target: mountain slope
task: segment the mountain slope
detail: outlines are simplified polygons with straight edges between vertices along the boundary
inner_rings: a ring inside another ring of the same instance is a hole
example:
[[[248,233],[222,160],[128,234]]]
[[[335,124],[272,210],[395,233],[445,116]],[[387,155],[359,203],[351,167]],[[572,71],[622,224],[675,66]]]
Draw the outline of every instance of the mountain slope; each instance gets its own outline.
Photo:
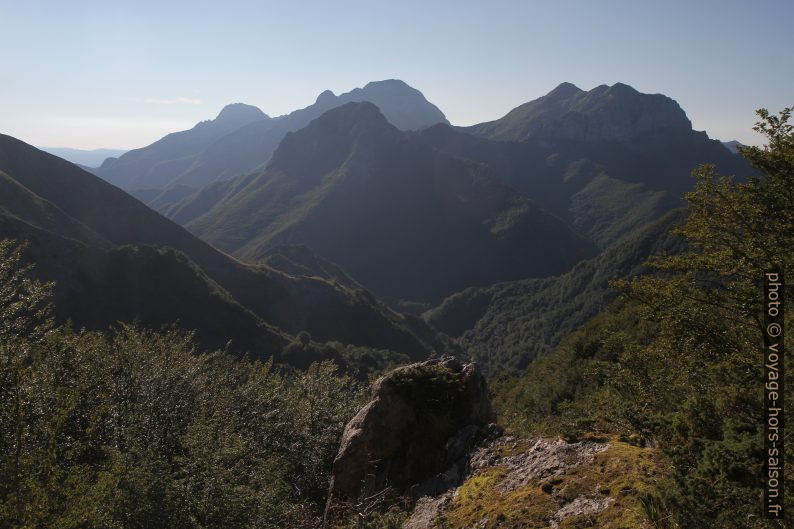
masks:
[[[271,248],[283,244],[303,244],[337,264],[363,285],[389,300],[435,301],[465,286],[486,285],[493,282],[562,272],[592,253],[592,247],[559,220],[540,209],[537,205],[502,184],[488,167],[443,154],[417,140],[414,134],[399,131],[370,103],[351,103],[331,110],[305,128],[286,136],[265,170],[213,185],[173,214],[194,233],[221,248],[249,261],[263,258]]]
[[[424,314],[424,318],[433,326],[458,340],[463,349],[492,374],[522,371],[535,357],[552,351],[560,341],[597,314],[617,294],[609,285],[609,281],[636,275],[645,269],[644,263],[652,254],[673,253],[680,248],[681,241],[670,233],[671,228],[682,221],[685,213],[680,209],[671,212],[593,258],[582,262],[566,273],[555,277],[507,282],[483,288],[470,288],[449,297],[442,303]]]
[[[444,344],[419,320],[393,313],[361,289],[341,286],[326,278],[281,272],[269,267],[244,265],[209,246],[118,189],[69,163],[7,136],[0,136],[0,237],[28,241],[40,278],[57,280],[56,300],[59,317],[72,319],[74,324],[101,329],[118,321],[136,318],[153,327],[178,321],[186,329],[198,328],[204,345],[218,346],[232,338],[234,349],[275,354],[291,335],[306,330],[318,341],[335,340],[346,343],[390,349],[421,358]]]
[[[151,150],[159,154],[164,150],[160,143],[168,141],[169,149],[176,138],[172,134],[149,146],[132,152],[134,156],[128,155],[99,169],[96,174],[127,190],[158,189],[162,190],[177,185],[188,186],[196,189],[215,181],[251,171],[268,161],[275,149],[287,133],[300,129],[328,110],[350,102],[368,101],[377,105],[392,124],[404,130],[418,129],[438,123],[448,123],[443,113],[417,90],[398,80],[386,80],[371,83],[338,96],[329,91],[323,92],[312,105],[275,119],[267,119],[263,116],[257,119],[249,119],[247,123],[236,121],[238,126],[225,130],[223,134],[202,135],[194,139],[196,127],[190,132],[194,134],[177,133],[181,150],[174,149],[167,160],[160,156],[154,157]],[[160,199],[152,204],[162,212],[171,202]],[[157,159],[157,165],[150,168],[152,158]]]
[[[201,122],[189,130],[169,134],[149,146],[129,151],[118,158],[110,158],[92,172],[109,182],[128,190],[164,188],[177,176],[190,168],[193,158],[214,142],[237,129],[253,122],[267,123],[271,121],[269,117],[256,107],[239,103],[225,106],[215,119]]]
[[[731,154],[717,140],[710,140],[705,133],[693,131],[687,117],[674,101],[663,96],[642,94],[625,85],[603,86],[584,92],[569,84],[563,84],[546,96],[519,107],[500,120],[458,130],[439,125],[421,132],[422,139],[434,147],[450,154],[488,164],[513,188],[528,195],[602,247],[606,247],[645,224],[658,218],[666,212],[681,205],[681,195],[693,187],[690,173],[695,166],[704,163],[716,163],[720,171],[742,177],[750,174],[751,168],[741,157]]]

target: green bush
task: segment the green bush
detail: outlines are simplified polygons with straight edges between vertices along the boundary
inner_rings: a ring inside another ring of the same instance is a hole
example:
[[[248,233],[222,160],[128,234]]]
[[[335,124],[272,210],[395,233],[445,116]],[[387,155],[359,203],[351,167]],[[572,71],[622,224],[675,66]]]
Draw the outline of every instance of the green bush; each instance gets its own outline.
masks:
[[[0,348],[0,527],[204,528],[225,527],[311,527],[319,524],[327,490],[327,481],[343,427],[362,404],[362,385],[347,376],[340,376],[331,362],[312,364],[305,372],[282,371],[269,362],[238,360],[222,352],[197,352],[190,335],[171,330],[154,332],[123,324],[114,333],[78,332],[53,327],[47,318],[48,287],[27,279],[18,248],[6,241],[0,244],[0,312],[4,315]]]

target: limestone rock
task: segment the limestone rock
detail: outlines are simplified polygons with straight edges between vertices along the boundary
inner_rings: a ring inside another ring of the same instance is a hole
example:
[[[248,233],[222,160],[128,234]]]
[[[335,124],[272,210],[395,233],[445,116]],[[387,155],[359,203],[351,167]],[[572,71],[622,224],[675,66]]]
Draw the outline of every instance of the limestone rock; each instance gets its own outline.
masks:
[[[496,418],[489,402],[486,380],[474,364],[463,365],[455,358],[445,357],[399,368],[381,377],[373,386],[371,400],[346,426],[334,465],[326,516],[326,521],[338,519],[352,507],[389,490],[397,494],[416,498],[429,494],[435,495],[459,484],[467,471],[456,463],[468,464],[468,453],[478,440],[489,434],[495,435],[499,430],[486,427]]]

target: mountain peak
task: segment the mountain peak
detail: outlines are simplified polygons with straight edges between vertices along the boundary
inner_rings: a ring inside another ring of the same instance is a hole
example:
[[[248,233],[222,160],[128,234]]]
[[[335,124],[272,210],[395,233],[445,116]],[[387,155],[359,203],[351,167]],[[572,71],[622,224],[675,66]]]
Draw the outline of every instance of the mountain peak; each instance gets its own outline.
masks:
[[[269,118],[263,111],[258,108],[258,107],[242,103],[234,103],[225,106],[220,112],[214,121],[245,123]]]
[[[624,83],[618,82],[607,88],[606,92],[615,95],[643,95],[633,87]]]
[[[565,98],[582,93],[583,91],[575,85],[569,82],[563,82],[551,91],[546,97],[560,97]]]
[[[368,101],[375,104],[383,113],[391,124],[402,130],[415,130],[441,123],[449,123],[440,109],[428,101],[422,93],[401,80],[395,79],[388,79],[370,82],[362,88],[358,88],[339,96],[340,102],[361,101]]]
[[[326,90],[319,94],[315,103],[321,105],[334,102],[337,96],[330,90]]]
[[[370,133],[392,127],[378,107],[373,103],[366,101],[350,102],[332,109],[328,111],[311,123],[308,128],[320,126],[327,129],[331,128],[339,133],[353,133],[365,130]]]
[[[288,133],[273,153],[269,167],[277,167],[294,175],[312,175],[323,174],[342,163],[359,144],[373,145],[398,132],[396,128],[388,122],[377,106],[369,102],[350,102],[329,110],[300,130]]]
[[[616,83],[612,86],[600,85],[589,91],[584,91],[570,83],[562,83],[546,95],[516,108],[499,120],[474,126],[469,129],[475,134],[503,141],[522,141],[533,138],[564,139],[591,141],[627,141],[640,136],[664,130],[691,131],[691,123],[676,101],[661,94],[645,94],[624,83]]]
[[[415,89],[403,81],[398,79],[387,79],[383,80],[377,81],[372,81],[366,84],[363,88],[365,90],[371,89],[386,88],[392,89],[403,90],[407,89],[413,91],[417,91]]]

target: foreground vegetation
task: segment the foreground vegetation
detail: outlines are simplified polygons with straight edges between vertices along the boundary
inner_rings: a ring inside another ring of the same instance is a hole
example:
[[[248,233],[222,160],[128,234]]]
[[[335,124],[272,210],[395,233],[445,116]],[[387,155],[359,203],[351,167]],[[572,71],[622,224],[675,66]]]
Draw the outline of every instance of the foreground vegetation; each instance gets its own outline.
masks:
[[[666,473],[666,463],[657,450],[610,439],[604,451],[596,454],[593,459],[558,475],[553,475],[543,478],[534,477],[519,486],[509,484],[510,472],[507,466],[498,465],[478,472],[464,483],[445,514],[435,522],[440,529],[465,527],[543,529],[549,527],[549,520],[560,520],[559,528],[598,527],[604,529],[638,528],[647,526],[654,518],[645,505],[658,478]],[[585,497],[596,503],[604,503],[595,512],[558,516],[561,501],[567,505]],[[534,442],[521,440],[501,448],[502,455],[507,458],[514,454],[531,453]]]
[[[587,431],[612,432],[660,446],[672,462],[672,477],[657,488],[651,506],[666,513],[666,527],[703,528],[748,528],[781,526],[761,517],[763,446],[763,271],[784,270],[788,279],[786,290],[790,295],[794,263],[794,128],[789,123],[790,108],[775,116],[759,110],[762,119],[755,128],[768,138],[766,148],[742,147],[742,153],[763,175],[741,183],[715,173],[711,165],[696,169],[697,189],[686,196],[690,206],[686,222],[676,231],[688,241],[687,250],[677,255],[658,257],[651,262],[658,272],[618,284],[625,295],[561,344],[552,354],[535,361],[521,379],[504,379],[495,384],[496,404],[503,421],[516,431],[532,434],[562,434],[573,438]],[[794,446],[786,444],[786,487],[794,487]],[[786,337],[786,357],[791,364],[792,334]],[[788,310],[785,324],[792,329],[794,311]],[[786,509],[794,513],[793,495],[788,495]],[[785,410],[790,418],[794,412],[790,398]],[[790,370],[785,383],[794,388]]]
[[[53,326],[48,316],[49,286],[29,280],[20,264],[21,249],[7,241],[0,244],[0,477],[0,527],[133,527],[150,528],[271,527],[315,527],[322,512],[330,468],[344,424],[360,406],[361,386],[354,379],[338,375],[332,363],[313,364],[303,372],[285,372],[268,363],[237,360],[224,352],[198,353],[190,337],[175,331],[153,332],[126,325],[110,336],[94,332],[76,332]]]

